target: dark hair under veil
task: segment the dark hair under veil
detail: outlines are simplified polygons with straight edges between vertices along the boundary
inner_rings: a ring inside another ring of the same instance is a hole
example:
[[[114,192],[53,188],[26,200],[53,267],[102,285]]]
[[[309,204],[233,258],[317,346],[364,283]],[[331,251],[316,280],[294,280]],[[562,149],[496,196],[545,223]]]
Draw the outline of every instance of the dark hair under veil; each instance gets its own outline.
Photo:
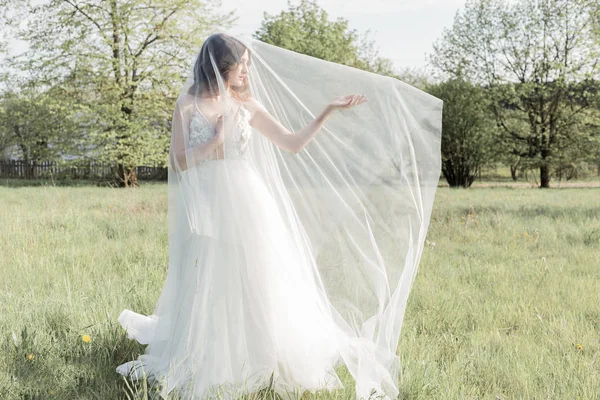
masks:
[[[249,61],[247,66],[251,66],[251,50],[247,48],[244,44],[237,39],[224,33],[217,33],[210,36],[205,40],[197,57],[193,69],[193,75],[194,83],[189,89],[188,93],[192,95],[197,95],[203,92],[207,92],[210,96],[215,96],[219,94],[218,81],[211,57],[213,55],[215,64],[222,79],[226,80],[229,72],[239,64],[245,51],[248,50]],[[234,96],[243,99],[250,97],[249,86],[247,81],[241,86],[231,86]]]

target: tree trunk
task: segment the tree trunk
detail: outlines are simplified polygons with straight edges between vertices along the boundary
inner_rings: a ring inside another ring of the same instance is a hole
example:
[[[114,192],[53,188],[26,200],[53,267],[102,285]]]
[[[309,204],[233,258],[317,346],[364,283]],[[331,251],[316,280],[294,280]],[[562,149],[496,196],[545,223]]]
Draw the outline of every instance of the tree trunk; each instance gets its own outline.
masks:
[[[135,168],[128,167],[121,163],[117,163],[117,178],[119,187],[138,187],[139,183],[136,175]]]
[[[521,158],[519,158],[514,164],[510,164],[510,167],[511,177],[513,181],[517,181],[518,179],[518,169],[520,165],[521,161]]]
[[[543,164],[545,165],[540,166],[540,188],[549,188],[550,186],[550,169],[548,164]]]
[[[550,171],[550,167],[548,159],[551,155],[551,150],[547,148],[543,148],[541,151],[542,164],[540,167],[540,188],[550,188],[550,178],[551,180]]]
[[[518,169],[518,165],[515,166],[511,165],[510,168],[511,178],[513,181],[517,181],[518,179],[517,173]]]

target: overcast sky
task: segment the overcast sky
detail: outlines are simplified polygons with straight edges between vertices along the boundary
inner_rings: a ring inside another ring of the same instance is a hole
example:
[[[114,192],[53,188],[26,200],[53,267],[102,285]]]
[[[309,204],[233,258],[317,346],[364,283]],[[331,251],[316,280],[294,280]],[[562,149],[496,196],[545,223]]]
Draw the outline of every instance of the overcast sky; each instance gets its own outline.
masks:
[[[452,26],[455,13],[464,7],[465,0],[318,0],[318,4],[328,12],[331,21],[341,17],[348,20],[350,28],[362,33],[371,28],[371,38],[375,40],[381,56],[391,59],[397,69],[426,67],[426,53],[431,53],[434,41],[441,36],[443,28]],[[288,7],[286,0],[223,0],[223,7],[228,10],[237,8],[238,22],[233,31],[237,33],[251,34],[259,28],[264,10],[271,15],[277,14]],[[299,0],[292,0],[292,4],[299,5]]]
[[[371,29],[370,38],[375,41],[381,56],[391,59],[397,69],[412,68],[422,68],[426,66],[426,53],[431,53],[434,41],[440,37],[444,27],[451,27],[456,12],[464,6],[466,0],[318,0],[318,4],[328,12],[331,21],[341,17],[349,21],[349,29],[355,29],[361,34]],[[262,21],[264,12],[274,15],[288,8],[287,0],[222,0],[224,11],[237,10],[238,20],[232,32],[250,35],[258,29]],[[11,42],[11,46],[16,53],[23,49],[24,43]],[[291,4],[298,5],[300,0],[291,0]],[[45,0],[34,0],[37,4]]]

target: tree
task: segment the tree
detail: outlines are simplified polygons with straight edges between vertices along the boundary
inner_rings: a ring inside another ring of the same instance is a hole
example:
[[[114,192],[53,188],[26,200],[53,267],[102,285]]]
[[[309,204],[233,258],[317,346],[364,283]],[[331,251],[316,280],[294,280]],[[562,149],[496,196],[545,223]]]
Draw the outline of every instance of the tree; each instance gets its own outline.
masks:
[[[405,67],[400,69],[399,73],[395,77],[406,83],[425,91],[427,87],[431,83],[431,74],[424,68]]]
[[[169,142],[169,122],[176,93],[200,47],[202,36],[216,26],[227,27],[235,20],[233,12],[223,14],[216,11],[221,1],[181,0],[158,0],[150,2],[142,0],[50,0],[42,4],[28,4],[14,12],[13,24],[23,19],[28,22],[25,28],[19,30],[18,37],[29,43],[29,50],[24,54],[11,60],[12,66],[28,73],[30,78],[50,88],[58,83],[70,87],[73,101],[86,106],[84,122],[89,141],[95,148],[94,156],[100,161],[116,163],[118,170],[117,179],[122,186],[136,186],[135,166],[143,164],[166,164]]]
[[[591,100],[593,105],[589,111],[588,109],[587,117],[584,122],[584,129],[587,129],[589,133],[589,137],[593,138],[592,143],[586,146],[587,152],[587,161],[596,166],[597,176],[600,176],[600,83],[600,79],[596,79],[595,83],[598,85],[598,90]],[[594,41],[600,48],[600,2],[596,2],[592,7],[592,27]]]
[[[260,28],[252,35],[258,40],[304,54],[325,60],[388,76],[398,77],[393,68],[391,60],[379,56],[374,41],[368,38],[368,32],[362,36],[358,35],[356,30],[349,30],[348,21],[340,17],[335,21],[330,21],[327,12],[318,5],[316,1],[302,0],[298,6],[293,6],[288,0],[288,10],[284,11],[277,15],[270,15],[265,12]]]
[[[37,87],[24,84],[18,84],[18,79],[14,77],[10,79],[11,87],[18,87],[18,90],[6,91],[0,96],[0,151],[9,150],[16,158],[24,161],[29,168],[27,173],[31,173],[35,165],[43,161],[60,161],[63,154],[77,154],[84,140],[75,121],[78,108],[71,103],[62,88],[56,87],[49,90],[41,91]],[[6,83],[10,81],[4,77]]]
[[[429,85],[426,89],[429,93],[443,100],[444,106],[442,121],[442,141],[441,145],[442,161],[442,172],[450,187],[459,187],[469,188],[474,181],[482,165],[490,160],[492,152],[493,136],[492,131],[494,127],[488,113],[487,99],[483,89],[459,77],[438,84]]]
[[[539,168],[541,188],[550,186],[552,164],[567,150],[588,139],[585,130],[580,129],[584,112],[591,107],[591,83],[600,70],[598,46],[593,42],[590,30],[593,17],[592,2],[587,0],[520,0],[516,2],[501,0],[468,0],[464,11],[456,16],[452,29],[446,29],[442,39],[435,43],[431,62],[438,70],[450,76],[457,76],[459,72],[475,83],[486,87],[492,101],[492,109],[496,122],[503,131],[504,143],[511,152]]]

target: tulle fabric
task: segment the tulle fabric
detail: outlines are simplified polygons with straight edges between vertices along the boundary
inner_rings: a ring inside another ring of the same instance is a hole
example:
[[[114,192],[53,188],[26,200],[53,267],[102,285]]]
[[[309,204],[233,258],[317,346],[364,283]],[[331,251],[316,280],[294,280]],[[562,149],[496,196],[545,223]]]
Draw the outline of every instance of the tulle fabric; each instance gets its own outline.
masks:
[[[117,369],[125,375],[139,365],[163,384],[163,397],[175,389],[186,392],[182,397],[192,399],[215,395],[216,388],[224,386],[232,399],[241,386],[249,393],[272,382],[279,394],[322,388],[338,389],[341,384],[332,367],[343,364],[355,381],[356,399],[395,399],[399,393],[399,369],[398,343],[407,302],[422,253],[440,173],[442,101],[398,80],[306,56],[246,37],[217,33],[206,38],[192,73],[182,88],[173,114],[168,176],[169,270],[167,280],[153,315],[147,317],[126,309],[118,319],[133,337],[148,345],[144,354]],[[253,62],[248,74],[248,90],[256,104],[251,108],[271,116],[292,135],[299,134],[337,95],[367,94],[369,101],[357,107],[333,113],[317,135],[297,153],[285,151],[270,140],[277,129],[263,132],[238,118],[239,100],[228,94],[221,76],[211,83],[220,93],[218,99],[200,101],[206,121],[214,124],[216,114],[222,114],[224,127],[223,160],[206,160],[196,144],[195,124],[190,124],[195,99],[203,99],[193,77],[215,75],[225,54],[236,64],[247,49]]]
[[[144,374],[161,383],[164,399],[175,387],[179,396],[188,399],[222,398],[233,399],[245,393],[260,390],[273,382],[274,389],[283,396],[290,397],[305,390],[335,389],[344,387],[333,368],[341,362],[340,351],[347,339],[337,327],[309,269],[301,264],[305,261],[296,249],[275,203],[261,179],[246,159],[209,160],[198,167],[204,184],[215,189],[208,198],[211,209],[227,211],[211,213],[214,236],[190,234],[181,252],[180,268],[169,268],[166,282],[153,315],[147,316],[125,309],[117,319],[133,339],[149,345],[140,359],[118,366],[117,372],[139,380]],[[218,184],[228,180],[229,185]]]

